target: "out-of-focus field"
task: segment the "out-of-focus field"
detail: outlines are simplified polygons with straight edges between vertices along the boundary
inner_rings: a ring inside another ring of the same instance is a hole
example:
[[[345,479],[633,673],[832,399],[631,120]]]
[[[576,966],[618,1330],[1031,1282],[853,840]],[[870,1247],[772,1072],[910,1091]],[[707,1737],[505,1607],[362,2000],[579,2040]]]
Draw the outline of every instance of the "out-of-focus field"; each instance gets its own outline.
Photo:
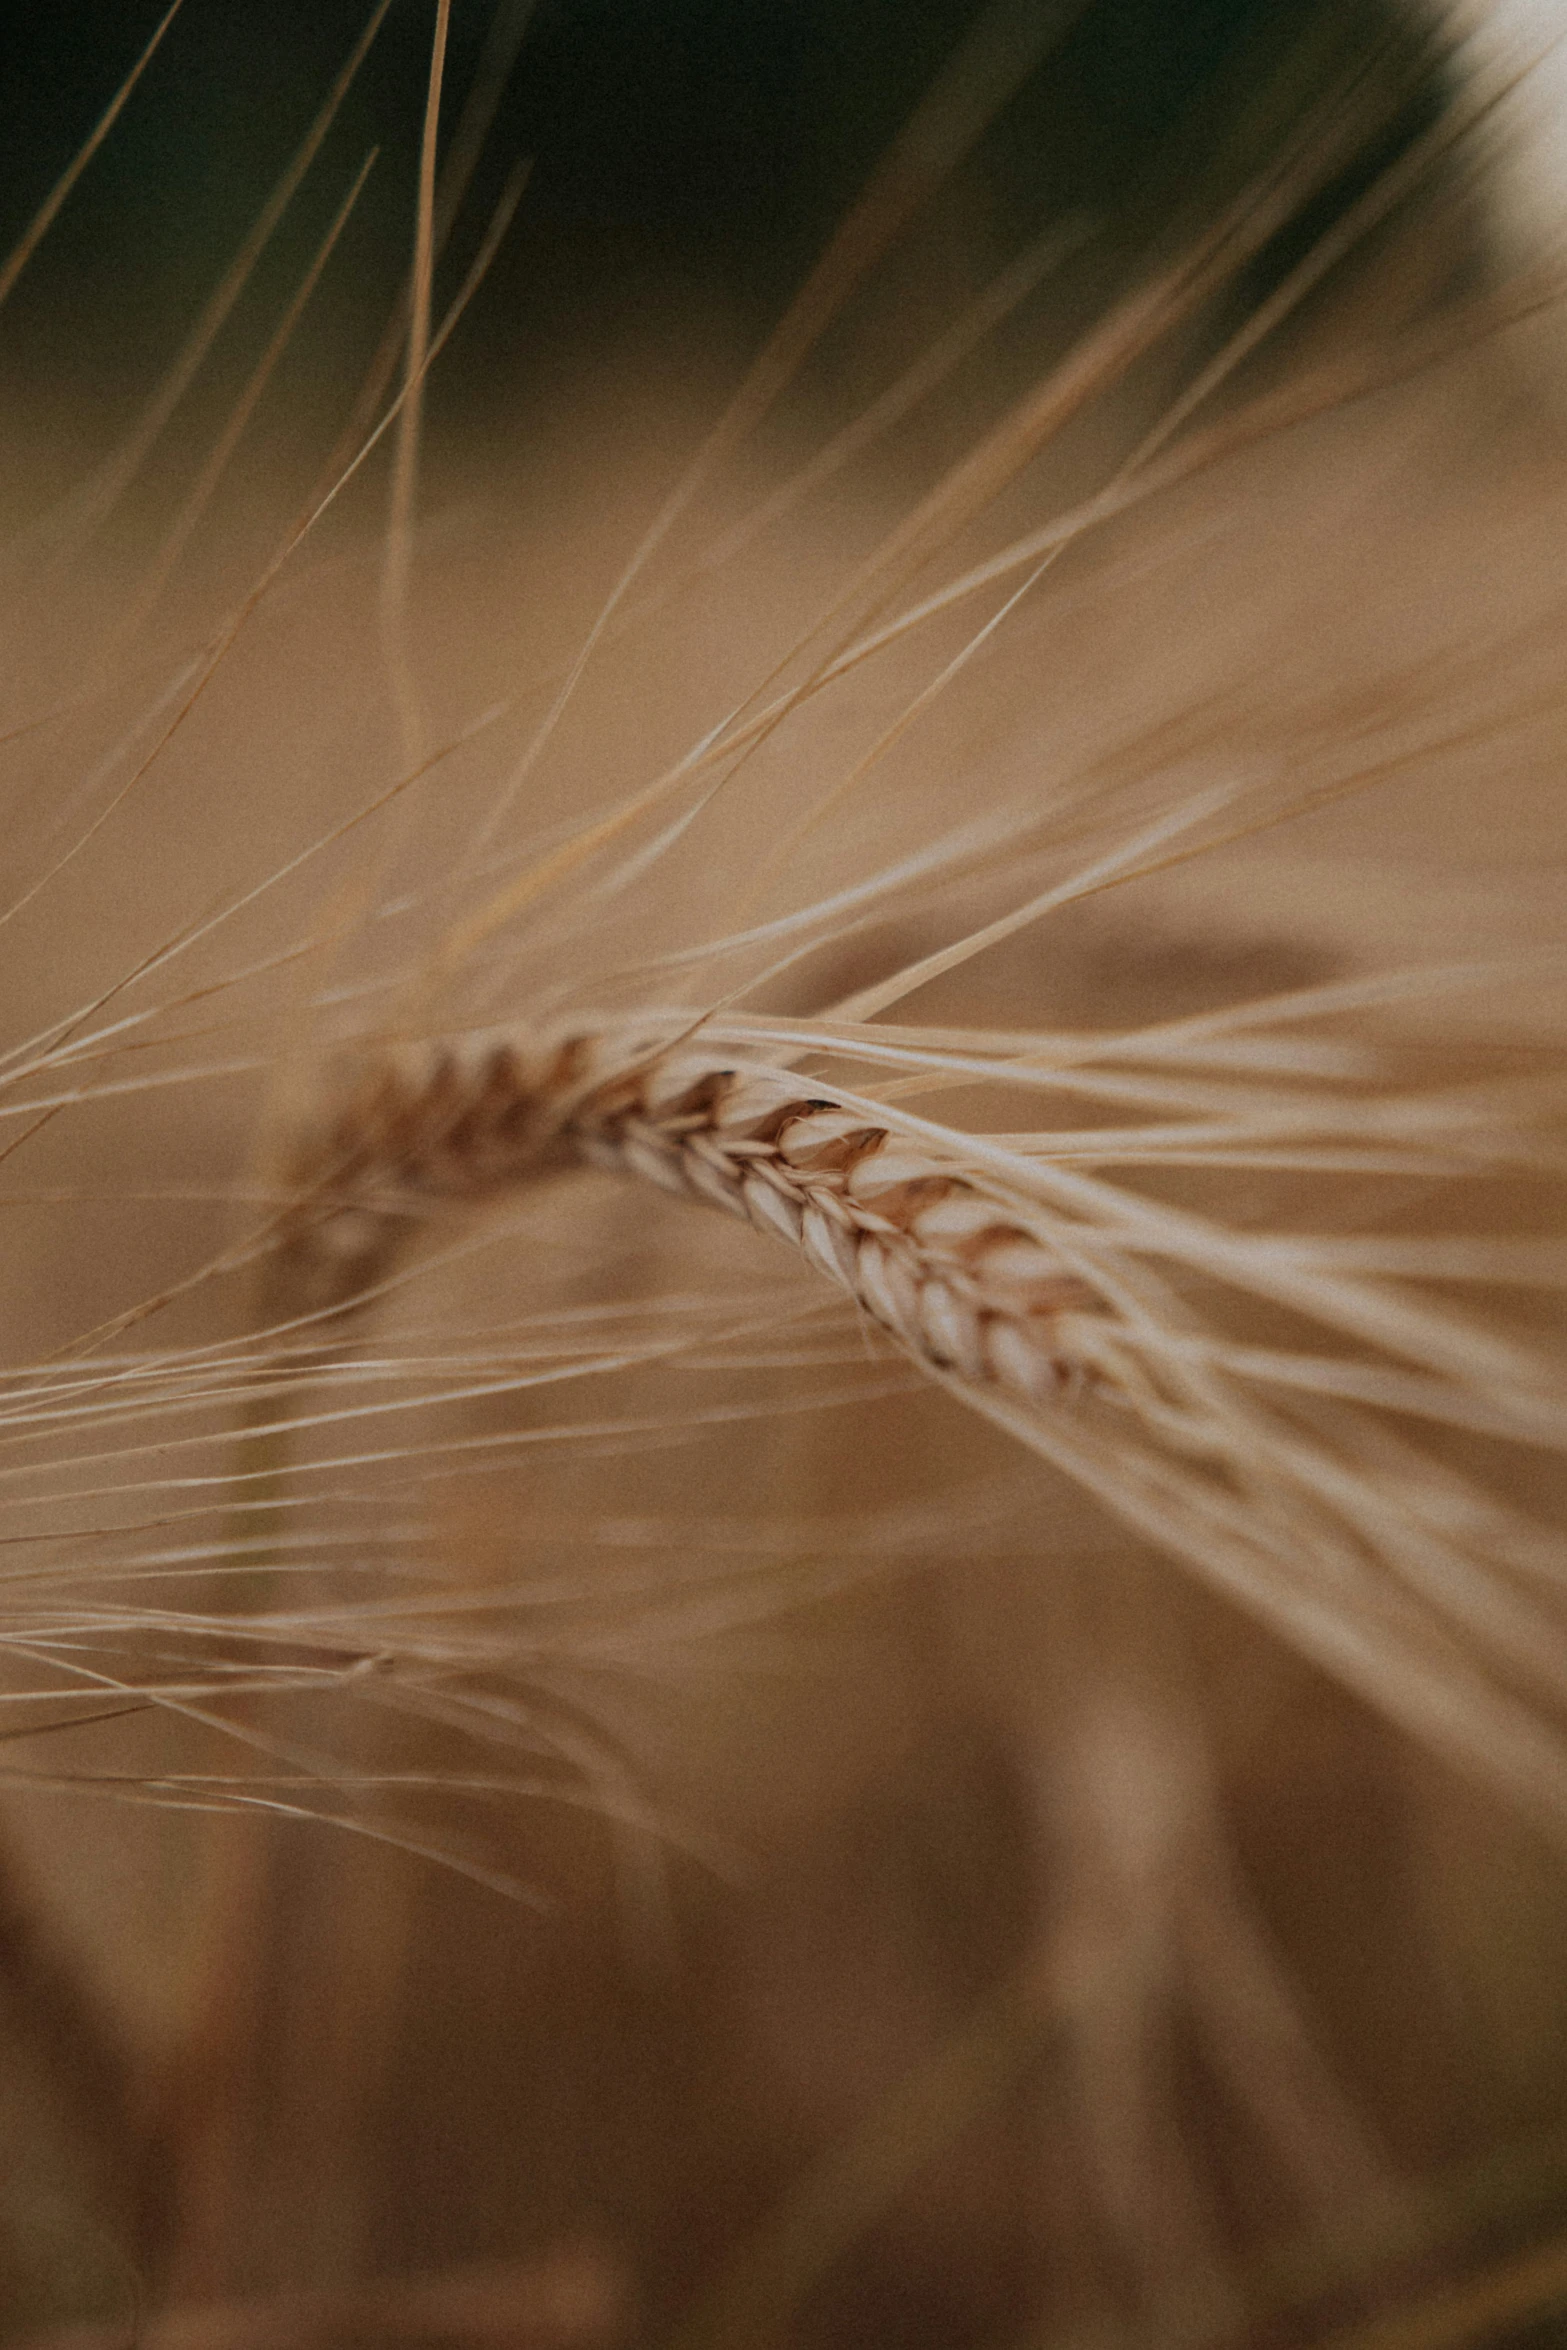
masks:
[[[178,672],[265,561],[322,453],[320,382],[285,389],[161,605],[116,641],[159,537],[153,497],[65,561],[57,496],[92,438],[92,363],[14,363],[4,740],[8,899],[80,847],[0,934],[9,1040],[163,1001],[163,1015],[68,1071],[1,1166],[6,1360],[105,1365],[78,1418],[17,1427],[4,1565],[19,1705],[0,1810],[0,2339],[118,2343],[141,2295],[148,2343],[660,2343],[715,2289],[682,2342],[908,2345],[1303,2343],[1495,2267],[1500,2317],[1408,2341],[1547,2342],[1507,2330],[1507,2261],[1557,2237],[1567,2148],[1567,1876],[1541,1832],[914,1372],[785,1253],[692,1207],[591,1174],[441,1233],[353,1345],[352,1417],[302,1425],[282,1505],[239,1447],[240,1373],[168,1422],[123,1415],[150,1354],[235,1347],[253,1310],[247,1268],[224,1260],[276,1205],[273,1137],[330,1044],[398,1023],[495,1024],[621,971],[855,883],[1020,794],[1054,812],[1022,873],[1031,892],[1069,875],[1201,784],[1255,807],[1317,803],[1068,906],[911,998],[894,1016],[992,1030],[1115,1030],[1412,965],[1516,965],[1491,985],[1410,993],[1340,1032],[1446,1094],[1511,1058],[1531,1102],[1561,1016],[1562,454],[1535,326],[1494,338],[1233,457],[1074,545],[909,735],[776,865],[796,826],[979,624],[955,612],[802,710],[623,898],[559,898],[418,993],[392,991],[516,856],[660,773],[759,685],[921,491],[1072,331],[1098,265],[1090,254],[928,412],[714,574],[598,649],[507,831],[470,846],[629,553],[732,386],[751,320],[677,272],[627,273],[538,354],[433,398],[399,700],[382,599],[384,466],[356,484],[288,566],[145,774],[113,798],[178,706]],[[1406,1183],[1180,1160],[1140,1168],[1139,1191],[1259,1231],[1562,1238],[1549,1172]],[[1221,397],[1231,408],[1439,315],[1463,223],[1440,208],[1394,224]],[[640,593],[652,595],[802,462],[890,364],[875,307],[700,500]],[[1210,317],[1054,444],[919,584],[927,586],[1100,485],[1220,330]],[[940,946],[1020,894],[999,862],[934,903],[905,900],[770,985],[768,1008],[810,1010]],[[1432,1475],[1474,1478],[1559,1529],[1557,1472],[1481,1434],[1452,1434]],[[1561,1288],[1496,1285],[1476,1310],[1550,1365]],[[918,280],[949,308],[991,255],[978,201]],[[457,742],[393,808],[286,870],[401,774]],[[262,881],[268,888],[123,995],[123,976]],[[1025,1117],[999,1087],[971,1119],[1006,1132]],[[161,1703],[122,1711],[113,1683],[157,1679]],[[521,1383],[576,1348],[582,1377]]]

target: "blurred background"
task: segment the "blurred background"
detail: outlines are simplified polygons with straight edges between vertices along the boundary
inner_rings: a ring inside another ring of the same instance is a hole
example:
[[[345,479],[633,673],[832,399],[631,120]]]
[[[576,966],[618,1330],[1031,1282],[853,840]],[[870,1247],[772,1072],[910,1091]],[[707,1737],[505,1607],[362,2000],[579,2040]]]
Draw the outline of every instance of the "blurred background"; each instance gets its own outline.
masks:
[[[61,1451],[40,1598],[20,1579],[12,1647],[24,1677],[108,1571],[139,1576],[147,1623],[102,1631],[116,1669],[201,1681],[200,1702],[19,1741],[0,1826],[0,2340],[148,2344],[800,2345],[800,2350],[1164,2350],[1319,2343],[1408,2308],[1406,2343],[1547,2350],[1560,2319],[1508,2301],[1509,2264],[1552,2254],[1567,2176],[1563,1870],[1542,1839],[1296,1656],[840,1325],[795,1341],[809,1276],[589,1178],[392,1306],[374,1342],[394,1362],[528,1314],[708,1312],[713,1342],[688,1370],[628,1370],[593,1407],[629,1427],[688,1416],[666,1444],[567,1441],[443,1483],[441,1446],[528,1437],[575,1400],[426,1401],[388,1463],[312,1450],[297,1688],[214,1696],[158,1511]],[[429,384],[411,661],[431,741],[571,657],[617,568],[933,78],[979,25],[991,59],[1036,58],[807,361],[696,522],[711,536],[920,357],[1030,238],[1061,228],[1060,258],[975,351],[752,565],[609,664],[533,811],[561,824],[691,740],[786,648],[861,553],[1150,262],[1182,251],[1325,103],[1354,87],[1353,136],[1238,276],[1041,458],[1028,495],[1047,511],[1101,483],[1193,370],[1440,115],[1448,79],[1409,17],[1359,0],[790,0],[455,0],[441,121],[445,157],[482,126],[436,272],[435,315],[456,295],[519,164],[522,201]],[[1528,365],[1483,349],[1466,368],[1193,495],[1061,577],[1050,640],[1026,635],[822,853],[821,887],[1052,760],[1134,792],[1153,745],[1211,760],[1342,754],[1411,688],[1490,731],[1406,795],[1064,919],[919,1001],[921,1016],[977,1024],[1126,1025],[1363,970],[1445,935],[1477,955],[1559,910],[1555,425]],[[19,881],[46,869],[56,826],[108,800],[107,766],[318,486],[406,287],[434,5],[394,0],[301,183],[168,423],[102,511],[72,501],[130,441],[366,27],[365,6],[189,0],[8,303],[0,335],[9,831]],[[389,450],[378,453],[139,794],[8,934],[8,1006],[19,1038],[77,1005],[399,769],[377,598]],[[156,1345],[230,1343],[250,1309],[219,1259],[265,1154],[267,1085],[298,1032],[267,975],[240,1002],[267,1042],[256,1066],[60,1120],[17,1161],[5,1330],[12,1361],[36,1360],[168,1292]],[[1484,205],[1468,163],[1450,160],[1350,254],[1224,391],[1235,402],[1478,296],[1492,281]],[[0,8],[0,251],[22,233],[161,18],[138,0]],[[380,891],[389,963],[419,946],[397,905],[491,788],[502,757],[481,742],[379,863],[355,841],[328,881]],[[150,600],[149,567],[371,149],[378,158],[238,451]],[[201,1815],[188,1781],[328,1755],[342,1774],[305,1820]],[[820,1000],[991,910],[983,892],[812,967]],[[737,807],[714,896],[682,876],[635,933],[668,944],[723,907],[769,802]],[[386,1592],[440,1621],[418,1691],[377,1672]],[[204,1474],[236,1408],[227,1390],[148,1477]],[[258,963],[292,946],[307,900],[278,890],[241,936]],[[278,1599],[215,1579],[195,1594],[215,1623]],[[217,1558],[234,1533],[208,1503],[187,1531]],[[209,1050],[182,1011],[165,1064]],[[844,754],[827,718],[798,772]],[[1439,2295],[1498,2275],[1456,2321]]]

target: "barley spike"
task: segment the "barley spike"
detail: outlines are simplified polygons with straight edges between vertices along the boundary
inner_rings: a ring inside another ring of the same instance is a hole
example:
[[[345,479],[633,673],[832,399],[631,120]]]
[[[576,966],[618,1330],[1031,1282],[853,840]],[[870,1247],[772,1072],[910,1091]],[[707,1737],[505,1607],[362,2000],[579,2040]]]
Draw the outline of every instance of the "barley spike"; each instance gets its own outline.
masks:
[[[444,1045],[385,1057],[339,1092],[335,1112],[304,1133],[285,1174],[294,1197],[268,1261],[267,1321],[331,1318],[355,1308],[391,1270],[439,1203],[477,1203],[575,1163],[642,1177],[673,1193],[718,1207],[796,1248],[914,1358],[966,1382],[1036,1403],[1103,1375],[1072,1356],[1071,1319],[1103,1302],[1021,1222],[1002,1190],[879,1125],[800,1078],[684,1050],[578,1035],[540,1051],[505,1042],[466,1048]]]

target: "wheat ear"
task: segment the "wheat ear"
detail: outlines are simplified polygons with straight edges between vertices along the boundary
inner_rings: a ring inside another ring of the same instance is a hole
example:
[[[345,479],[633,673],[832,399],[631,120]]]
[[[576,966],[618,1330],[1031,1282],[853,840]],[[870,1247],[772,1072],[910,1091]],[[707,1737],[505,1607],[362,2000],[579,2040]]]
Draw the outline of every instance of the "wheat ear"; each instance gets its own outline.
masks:
[[[341,1091],[335,1111],[302,1136],[286,1175],[295,1196],[268,1261],[268,1320],[288,1326],[330,1320],[359,1302],[387,1276],[434,1203],[484,1200],[555,1169],[584,1163],[649,1179],[665,1190],[722,1208],[797,1249],[915,1358],[967,1383],[1035,1402],[1103,1375],[1073,1348],[1073,1322],[1103,1301],[1022,1222],[1001,1188],[962,1170],[927,1142],[912,1143],[796,1075],[749,1068],[699,1048],[640,1048],[617,1037],[575,1035],[535,1053],[509,1042],[465,1048],[447,1045],[387,1056]]]

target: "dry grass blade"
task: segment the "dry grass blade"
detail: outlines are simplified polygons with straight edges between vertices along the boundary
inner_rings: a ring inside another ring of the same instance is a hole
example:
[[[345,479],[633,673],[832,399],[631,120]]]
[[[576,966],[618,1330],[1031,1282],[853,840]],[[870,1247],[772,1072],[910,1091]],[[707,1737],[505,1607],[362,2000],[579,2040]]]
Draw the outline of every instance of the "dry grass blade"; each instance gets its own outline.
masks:
[[[157,389],[116,451],[70,498],[62,515],[48,518],[54,543],[46,561],[59,567],[75,556],[116,506],[185,397],[326,138],[347,93],[385,19],[391,0],[378,0],[370,18],[340,70],[315,117],[230,264],[180,348]]]
[[[112,100],[39,209],[0,270],[0,304],[5,301],[97,151],[115,123],[182,6],[184,0],[173,0]]]

